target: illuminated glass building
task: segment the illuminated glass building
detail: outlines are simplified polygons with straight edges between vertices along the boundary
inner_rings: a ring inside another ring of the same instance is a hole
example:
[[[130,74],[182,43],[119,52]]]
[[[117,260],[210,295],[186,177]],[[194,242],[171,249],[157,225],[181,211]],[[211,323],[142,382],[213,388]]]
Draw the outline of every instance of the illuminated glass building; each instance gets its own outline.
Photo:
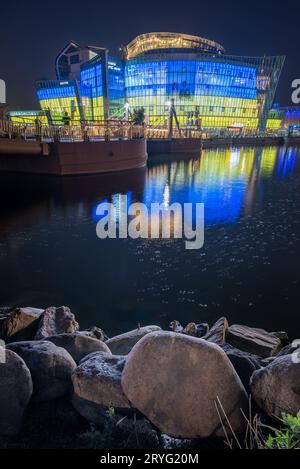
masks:
[[[291,132],[296,134],[300,134],[300,106],[281,107],[278,105],[276,105],[270,110],[267,122],[267,129],[274,130],[281,130],[285,133]]]
[[[90,122],[99,121],[109,118],[120,118],[124,116],[125,92],[123,60],[108,56],[108,49],[90,46],[82,47],[72,42],[63,49],[56,60],[56,68],[57,80],[49,81],[37,81],[36,89],[41,109],[50,113],[50,123],[60,125],[64,124],[66,114],[70,119],[70,123]]]
[[[276,131],[282,128],[283,124],[284,114],[284,110],[277,104],[273,106],[269,112],[266,126],[267,130],[272,131]]]
[[[27,111],[26,110],[24,111],[11,111],[7,114],[9,118],[14,124],[35,125],[39,122],[42,125],[48,125],[49,116],[46,112],[42,111],[35,111],[31,110]]]
[[[300,106],[293,106],[289,107],[281,108],[284,114],[283,123],[282,122],[283,127],[289,130],[296,130],[300,132]]]
[[[124,106],[125,102],[124,95],[125,91],[124,76],[124,67],[123,62],[119,59],[108,57],[107,52],[102,56],[98,56],[94,59],[88,62],[81,67],[81,84],[90,90],[90,100],[89,104],[90,108],[87,120],[92,120],[96,121],[109,118],[120,118],[124,117]]]
[[[78,85],[76,81],[72,80],[68,81],[49,81],[37,82],[36,86],[37,90],[37,93],[41,108],[44,111],[49,112],[50,116],[50,123],[57,124],[64,124],[63,117],[66,112],[70,117],[72,122],[80,122],[80,116],[78,98]]]
[[[43,110],[49,110],[54,123],[60,123],[63,113],[67,112],[73,122],[82,121],[97,121],[107,118],[117,118],[124,117],[124,106],[126,102],[130,112],[137,108],[144,108],[147,123],[155,127],[162,127],[167,125],[171,104],[174,104],[179,123],[182,128],[225,129],[263,130],[267,127],[268,114],[271,108],[276,88],[285,57],[272,57],[252,58],[226,55],[224,47],[213,41],[196,36],[174,33],[151,33],[138,36],[124,49],[122,58],[118,59],[110,57],[106,49],[88,46],[82,47],[75,43],[68,44],[61,52],[56,60],[57,82],[37,82],[37,93]]]
[[[257,129],[265,130],[268,115],[284,61],[284,57],[270,57],[256,58],[229,56],[221,45],[200,37],[171,33],[151,33],[139,36],[130,43],[125,50],[126,62],[125,70],[126,98],[131,107],[144,107],[149,123],[156,126],[165,123],[168,117],[170,99],[174,102],[176,111],[181,127],[200,126],[204,129],[229,128]]]

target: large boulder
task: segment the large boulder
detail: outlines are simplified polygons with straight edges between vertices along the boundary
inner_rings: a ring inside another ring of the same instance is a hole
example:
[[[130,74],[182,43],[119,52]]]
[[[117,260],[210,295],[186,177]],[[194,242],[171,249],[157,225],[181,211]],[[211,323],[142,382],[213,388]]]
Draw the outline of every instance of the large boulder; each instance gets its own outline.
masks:
[[[72,376],[72,380],[74,389],[73,404],[77,411],[88,420],[97,424],[101,424],[104,412],[110,407],[117,408],[129,408],[130,404],[122,389],[121,382],[121,375],[127,358],[123,356],[117,356],[104,352],[94,352],[82,360]]]
[[[238,433],[245,428],[245,421],[241,409],[247,414],[248,399],[244,388],[230,361],[223,350],[218,346],[202,339],[175,333],[162,331],[148,334],[135,345],[128,357],[122,375],[122,387],[131,404],[139,410],[164,433],[174,437],[189,438],[203,438],[215,435],[223,435],[222,427],[217,409],[218,406],[223,421],[225,419],[223,409],[227,416],[234,431]]]
[[[252,328],[247,326],[241,325],[232,325],[227,329],[226,334],[226,342],[227,342],[237,348],[242,350],[259,356],[265,358],[276,355],[280,351],[282,347],[282,343],[280,339],[273,334],[266,331],[262,329]]]
[[[85,357],[90,354],[94,352],[100,351],[104,352],[111,353],[107,345],[102,341],[86,335],[81,334],[77,332],[75,333],[70,333],[60,334],[48,337],[45,339],[50,341],[59,347],[61,347],[68,351],[68,353],[72,356],[76,363],[78,363]]]
[[[105,332],[100,328],[96,326],[93,326],[84,330],[81,330],[76,333],[83,335],[84,335],[104,341],[108,339],[108,338]]]
[[[0,360],[0,435],[13,435],[19,432],[22,422],[25,409],[31,397],[33,388],[31,374],[23,359],[12,351],[5,349],[5,361]]]
[[[45,310],[42,315],[39,322],[39,326],[35,338],[36,340],[45,338],[51,336],[64,333],[71,333],[75,332],[80,328],[69,308],[64,306],[60,307],[50,307]]]
[[[300,344],[296,339],[295,341],[289,344],[284,346],[276,356],[277,357],[271,357],[274,358],[274,359],[278,357],[293,354],[299,348]]]
[[[106,341],[107,345],[113,354],[118,355],[127,355],[131,350],[134,345],[143,337],[148,334],[152,332],[161,330],[160,326],[150,325],[142,327],[136,329],[116,336]]]
[[[287,345],[290,343],[289,337],[286,331],[274,331],[276,332],[271,332],[271,336],[272,335],[278,338],[279,338],[282,344],[282,346],[286,346]]]
[[[13,309],[14,308],[8,307],[2,306],[4,307],[0,307],[0,339],[3,339],[2,332],[2,328],[3,324],[6,320],[7,318],[10,314]]]
[[[21,308],[17,308],[10,312],[4,320],[2,324],[2,332],[1,334],[4,340],[7,342],[22,340],[33,340],[37,330],[40,317],[44,310],[36,308],[28,307],[23,307]]]
[[[221,346],[225,343],[226,332],[228,328],[228,321],[226,317],[220,317],[214,324],[210,329],[202,338],[210,342],[215,343]]]
[[[139,418],[126,418],[119,413],[106,412],[103,416],[103,422],[95,428],[77,434],[75,443],[77,448],[97,450],[105,449],[107,454],[107,448],[113,448],[114,454],[119,453],[124,454],[126,450],[131,448],[136,450],[141,449],[145,451],[147,449],[161,449],[161,438],[159,438],[157,432],[147,419]],[[112,463],[117,462],[117,459],[113,456],[109,462]],[[118,464],[121,468],[123,466],[121,457]],[[131,461],[126,465],[131,466]],[[105,463],[105,455],[103,459]],[[127,462],[123,460],[123,463]]]
[[[204,336],[208,333],[209,329],[209,325],[207,323],[203,323],[197,324],[193,322],[189,322],[182,331],[182,333],[196,337],[200,337],[199,338]]]
[[[219,345],[225,352],[230,360],[242,382],[247,392],[249,392],[250,386],[250,379],[254,371],[262,366],[262,358],[256,355],[239,349],[225,342],[229,325],[226,317],[220,317],[203,338],[208,341]]]
[[[292,354],[279,357],[275,359],[266,367],[254,372],[250,384],[252,396],[261,409],[270,416],[274,416],[281,417],[282,413],[287,413],[295,415],[300,411],[300,366],[299,357],[295,358]]]
[[[239,350],[233,347],[226,343],[222,348],[224,350],[232,364],[247,392],[250,393],[250,380],[253,373],[258,369],[260,369],[262,360],[255,356],[245,352]]]
[[[36,401],[45,401],[57,398],[69,392],[71,388],[71,375],[76,367],[76,363],[70,355],[65,349],[58,347],[50,341],[26,341],[22,342],[17,342],[9,344],[7,348],[18,354],[25,362],[31,373],[33,384],[33,394],[32,398]]]

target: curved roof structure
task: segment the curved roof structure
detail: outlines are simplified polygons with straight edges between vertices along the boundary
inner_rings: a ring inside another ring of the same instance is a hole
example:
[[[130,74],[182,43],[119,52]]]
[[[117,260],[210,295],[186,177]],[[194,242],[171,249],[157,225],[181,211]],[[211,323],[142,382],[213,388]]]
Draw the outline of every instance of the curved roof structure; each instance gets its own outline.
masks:
[[[128,60],[133,58],[141,54],[162,49],[189,49],[209,53],[224,53],[225,51],[224,47],[216,42],[202,37],[179,33],[161,32],[145,33],[138,36],[129,43],[125,49],[125,55]]]
[[[55,63],[56,73],[58,80],[78,79],[80,75],[80,65],[85,63],[99,54],[100,52],[105,50],[104,48],[96,46],[85,45],[83,46],[74,41],[70,41],[60,52],[56,58]]]

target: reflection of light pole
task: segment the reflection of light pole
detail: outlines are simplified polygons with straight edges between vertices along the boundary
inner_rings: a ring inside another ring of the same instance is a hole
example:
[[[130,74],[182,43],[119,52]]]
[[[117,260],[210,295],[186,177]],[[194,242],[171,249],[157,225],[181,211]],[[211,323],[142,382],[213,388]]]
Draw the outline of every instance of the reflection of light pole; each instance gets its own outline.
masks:
[[[126,120],[128,120],[130,109],[130,104],[127,102],[125,102],[124,107],[124,116]]]
[[[173,131],[173,127],[172,110],[172,102],[170,101],[166,101],[166,103],[165,103],[168,108],[168,138],[172,138]]]
[[[173,134],[173,116],[175,119],[176,124],[179,134],[180,137],[181,135],[181,133],[179,124],[178,120],[174,103],[174,98],[172,98],[170,102],[168,101],[167,100],[166,104],[169,108],[169,117],[168,134],[168,138],[172,138]]]

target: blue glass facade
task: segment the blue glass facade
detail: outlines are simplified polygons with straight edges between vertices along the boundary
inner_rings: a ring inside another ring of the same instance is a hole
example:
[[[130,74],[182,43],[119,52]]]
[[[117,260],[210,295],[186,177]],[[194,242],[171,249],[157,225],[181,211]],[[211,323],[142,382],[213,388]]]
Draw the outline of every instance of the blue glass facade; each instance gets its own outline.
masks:
[[[58,125],[64,124],[64,115],[68,115],[72,123],[78,122],[81,118],[78,100],[78,89],[76,81],[69,81],[49,81],[37,82],[36,86],[37,90],[37,94],[40,104],[42,110],[48,112],[51,119],[51,123]]]
[[[99,121],[104,119],[104,98],[103,75],[102,70],[103,68],[101,59],[96,58],[89,63],[85,64],[81,69],[80,76],[82,86],[83,85],[89,90],[89,94],[90,98],[89,103],[89,108],[88,112],[85,112],[85,120]]]
[[[191,58],[191,53],[187,58],[182,54],[173,54],[166,60],[167,54],[162,55],[138,57],[127,62],[125,68],[126,98],[131,108],[144,107],[149,124],[155,126],[164,126],[168,117],[170,99],[174,100],[175,107],[179,122],[182,127],[190,127],[201,126],[205,129],[235,127],[257,129],[259,125],[259,120],[267,115],[267,101],[266,96],[271,89],[267,84],[271,77],[261,77],[259,62],[254,59],[252,64],[226,63],[226,57],[217,58],[208,60]]]
[[[150,94],[156,95],[159,94],[172,96],[177,95],[189,97],[195,95],[225,96],[255,99],[257,96],[256,84],[257,80],[257,70],[253,67],[244,67],[227,64],[221,64],[217,62],[211,62],[188,60],[174,60],[164,61],[160,61],[141,63],[131,63],[126,66],[126,89],[128,98],[138,96],[140,89],[149,90]]]
[[[103,96],[102,73],[102,68],[101,63],[96,63],[98,64],[92,64],[89,66],[87,66],[81,70],[81,83],[91,87],[91,93],[92,97],[96,97]]]
[[[125,91],[124,65],[124,64],[121,60],[117,60],[109,57],[108,64],[108,93],[109,101],[110,117],[115,118],[124,118]]]
[[[122,118],[124,115],[125,93],[124,76],[124,66],[122,61],[118,59],[97,56],[80,67],[80,80],[58,81],[50,81],[38,82],[36,86],[38,99],[43,110],[49,110],[52,118],[52,123],[59,125],[63,123],[63,116],[66,112],[70,117],[73,124],[83,121],[101,121],[105,118]]]

